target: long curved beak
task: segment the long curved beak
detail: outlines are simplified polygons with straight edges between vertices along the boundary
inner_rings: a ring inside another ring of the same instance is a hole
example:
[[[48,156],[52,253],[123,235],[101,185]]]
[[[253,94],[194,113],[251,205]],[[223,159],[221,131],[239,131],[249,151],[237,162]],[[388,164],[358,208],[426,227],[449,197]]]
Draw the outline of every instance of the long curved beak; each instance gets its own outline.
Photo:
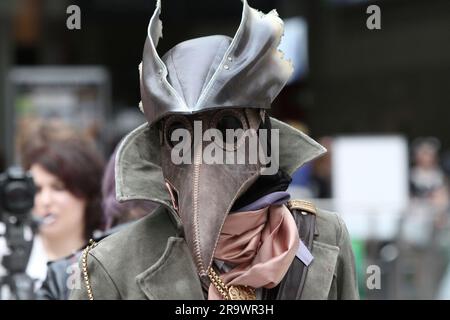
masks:
[[[185,168],[182,181],[177,181],[178,188],[182,192],[171,190],[177,203],[179,215],[182,220],[187,243],[192,253],[200,276],[206,276],[209,268],[212,264],[215,248],[224,222],[234,202],[259,176],[258,166],[193,164]]]

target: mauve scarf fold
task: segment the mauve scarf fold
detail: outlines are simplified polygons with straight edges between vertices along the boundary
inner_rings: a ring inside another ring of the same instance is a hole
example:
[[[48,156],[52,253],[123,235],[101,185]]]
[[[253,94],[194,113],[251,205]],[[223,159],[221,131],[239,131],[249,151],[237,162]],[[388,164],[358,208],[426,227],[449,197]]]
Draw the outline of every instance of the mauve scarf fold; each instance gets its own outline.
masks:
[[[272,205],[258,210],[228,214],[221,232],[215,253],[213,257],[235,267],[228,272],[221,274],[221,278],[226,285],[244,285],[256,288],[273,288],[280,282],[288,270],[294,258],[299,246],[299,238],[297,226],[290,212],[285,205]],[[212,283],[209,288],[208,299],[212,300],[223,299]]]

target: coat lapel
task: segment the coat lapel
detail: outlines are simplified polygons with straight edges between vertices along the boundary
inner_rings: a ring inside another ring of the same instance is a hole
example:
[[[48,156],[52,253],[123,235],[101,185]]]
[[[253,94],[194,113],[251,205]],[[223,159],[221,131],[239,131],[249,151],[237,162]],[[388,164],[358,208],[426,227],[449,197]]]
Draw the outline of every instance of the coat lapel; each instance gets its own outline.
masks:
[[[196,272],[195,266],[190,256],[190,254],[184,239],[176,237],[169,237],[166,248],[162,256],[158,261],[136,277],[137,284],[149,299],[162,300],[182,300],[186,299],[195,300],[205,299],[204,298],[199,278]]]

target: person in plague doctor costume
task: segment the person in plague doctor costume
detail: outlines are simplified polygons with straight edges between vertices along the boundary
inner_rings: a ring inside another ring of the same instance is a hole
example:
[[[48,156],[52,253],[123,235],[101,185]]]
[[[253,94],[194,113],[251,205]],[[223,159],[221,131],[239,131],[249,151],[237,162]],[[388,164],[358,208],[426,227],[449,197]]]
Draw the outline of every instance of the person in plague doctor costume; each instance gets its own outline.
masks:
[[[347,229],[338,215],[317,208],[310,202],[290,199],[287,189],[291,180],[290,175],[306,162],[324,153],[325,149],[309,137],[284,123],[269,117],[265,112],[287,81],[293,70],[277,48],[283,33],[283,23],[274,10],[265,15],[251,7],[243,0],[242,20],[234,38],[218,35],[198,38],[179,43],[160,58],[155,50],[163,28],[159,18],[161,5],[159,0],[149,24],[140,72],[142,110],[148,122],[131,132],[122,142],[116,157],[116,196],[119,201],[138,199],[150,200],[161,204],[155,212],[97,243],[92,243],[84,251],[80,260],[82,286],[71,293],[72,299],[357,299],[358,295],[353,254]],[[211,148],[224,151],[224,158],[247,149],[244,142],[251,140],[243,134],[231,140],[225,139],[228,129],[241,129],[257,139],[263,157],[258,156],[257,161],[241,163],[220,162],[206,163],[204,154]],[[192,140],[172,139],[180,132],[188,132]],[[176,154],[193,161],[173,161]],[[199,129],[201,138],[197,139]]]

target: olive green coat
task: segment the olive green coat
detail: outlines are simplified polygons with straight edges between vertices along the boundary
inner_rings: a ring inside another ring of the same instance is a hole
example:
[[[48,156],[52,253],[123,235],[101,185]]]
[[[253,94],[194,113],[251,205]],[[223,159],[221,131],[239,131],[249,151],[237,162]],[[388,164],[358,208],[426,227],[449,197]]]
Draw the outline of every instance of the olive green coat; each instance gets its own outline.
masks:
[[[162,205],[150,215],[99,242],[87,255],[87,270],[94,299],[204,299],[200,283],[191,255],[183,238],[181,221],[172,209],[169,196],[165,189],[159,160],[157,135],[153,128],[143,125],[128,135],[121,145],[116,158],[116,182],[117,196],[118,200],[137,199],[146,199],[158,202]],[[302,299],[358,299],[354,259],[348,232],[342,219],[336,214],[318,209],[312,254],[314,259],[308,268]],[[291,174],[301,165],[324,152],[324,148],[305,135],[281,122],[272,118],[272,128],[279,129],[280,143],[280,168]],[[74,289],[71,294],[71,299],[88,299],[85,279],[81,271],[80,289]],[[80,260],[81,270],[83,265]]]

